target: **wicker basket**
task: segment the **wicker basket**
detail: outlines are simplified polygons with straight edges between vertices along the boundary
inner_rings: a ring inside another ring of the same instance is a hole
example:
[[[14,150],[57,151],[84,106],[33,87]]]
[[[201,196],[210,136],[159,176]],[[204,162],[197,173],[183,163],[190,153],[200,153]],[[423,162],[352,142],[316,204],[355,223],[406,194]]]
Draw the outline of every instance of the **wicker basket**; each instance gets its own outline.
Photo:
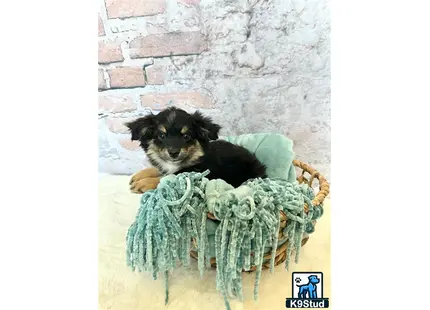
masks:
[[[315,179],[317,179],[319,183],[319,190],[312,202],[313,202],[314,206],[317,206],[323,203],[325,199],[329,192],[329,185],[327,181],[320,173],[310,166],[298,160],[293,160],[294,166],[302,170],[302,174],[297,177],[297,181],[301,184],[308,184],[311,188]],[[275,265],[283,263],[286,259],[286,250],[288,246],[288,241],[278,247],[276,252],[275,259]],[[286,225],[287,219],[286,215],[281,210],[280,219],[281,223],[279,233],[279,239],[284,238],[283,233],[283,229]],[[263,269],[266,269],[270,267],[270,263],[271,251],[265,254],[264,260],[269,262],[263,263]],[[302,246],[306,244],[309,238],[309,235],[304,235],[302,241]],[[197,260],[198,256],[197,251],[190,251],[190,255]],[[211,265],[214,269],[216,266],[216,259],[211,257]],[[210,212],[207,217],[213,220],[217,220]],[[305,212],[309,211],[308,210],[308,206],[305,202],[304,207]],[[256,266],[252,266],[250,271],[256,271]],[[307,180],[305,176],[306,172],[309,175]],[[316,221],[312,222],[315,226]]]

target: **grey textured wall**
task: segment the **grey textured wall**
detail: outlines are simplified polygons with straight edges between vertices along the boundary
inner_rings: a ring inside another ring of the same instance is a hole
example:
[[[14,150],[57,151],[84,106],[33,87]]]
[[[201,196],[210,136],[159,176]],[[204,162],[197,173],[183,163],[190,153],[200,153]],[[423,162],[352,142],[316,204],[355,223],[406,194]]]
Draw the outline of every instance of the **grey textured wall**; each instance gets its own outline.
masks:
[[[306,162],[330,177],[330,13],[326,0],[265,1],[261,0],[169,0],[147,13],[125,13],[111,4],[119,1],[106,0],[101,10],[99,23],[99,172],[132,174],[146,164],[143,153],[133,144],[129,142],[129,136],[120,123],[152,111],[157,112],[170,98],[189,111],[199,109],[223,126],[222,135],[270,131],[283,133],[294,141],[297,158]],[[116,43],[119,48],[112,48]]]

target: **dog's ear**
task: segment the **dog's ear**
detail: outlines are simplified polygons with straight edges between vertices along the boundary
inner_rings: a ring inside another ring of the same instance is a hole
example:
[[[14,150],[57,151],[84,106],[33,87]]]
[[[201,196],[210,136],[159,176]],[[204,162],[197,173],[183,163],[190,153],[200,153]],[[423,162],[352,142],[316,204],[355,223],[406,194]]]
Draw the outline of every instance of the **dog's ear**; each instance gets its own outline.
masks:
[[[218,134],[221,128],[222,127],[217,124],[213,123],[212,119],[208,117],[203,116],[199,111],[196,111],[193,115],[193,122],[199,139],[208,141],[210,140],[214,140],[218,139]]]
[[[156,128],[156,124],[154,115],[151,114],[141,118],[135,120],[131,122],[125,123],[125,127],[126,125],[128,127],[131,134],[131,140],[138,140],[142,137],[146,139],[151,139],[153,136],[154,132]]]

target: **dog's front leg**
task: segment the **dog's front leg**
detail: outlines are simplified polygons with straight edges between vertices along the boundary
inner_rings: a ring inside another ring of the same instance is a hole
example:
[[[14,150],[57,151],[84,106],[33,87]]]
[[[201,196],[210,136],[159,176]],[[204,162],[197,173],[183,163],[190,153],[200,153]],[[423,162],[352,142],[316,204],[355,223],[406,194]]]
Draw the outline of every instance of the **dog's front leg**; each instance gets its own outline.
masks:
[[[134,193],[143,193],[149,190],[154,189],[157,187],[161,178],[161,174],[159,170],[155,168],[149,168],[142,170],[137,173],[133,175],[129,183],[130,185],[130,190]]]
[[[316,288],[313,289],[309,291],[310,298],[315,298],[313,299],[317,298],[316,293]]]

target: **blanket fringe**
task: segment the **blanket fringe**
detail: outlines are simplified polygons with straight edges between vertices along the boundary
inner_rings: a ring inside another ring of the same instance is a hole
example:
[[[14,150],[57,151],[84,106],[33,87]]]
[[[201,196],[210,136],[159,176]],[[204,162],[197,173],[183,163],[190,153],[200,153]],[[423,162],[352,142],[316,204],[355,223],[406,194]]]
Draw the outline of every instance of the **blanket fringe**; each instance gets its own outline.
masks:
[[[285,269],[288,270],[293,249],[295,253],[294,262],[298,263],[302,238],[304,233],[312,233],[314,229],[312,222],[321,216],[323,212],[322,205],[316,207],[312,205],[313,191],[306,185],[301,185],[296,182],[292,183],[282,179],[254,179],[243,184],[253,189],[253,196],[242,199],[231,193],[216,203],[216,215],[220,222],[215,234],[215,254],[217,263],[216,286],[223,296],[226,309],[230,310],[229,297],[243,300],[241,270],[250,270],[251,266],[257,266],[254,288],[254,299],[258,300],[258,291],[266,245],[271,246],[270,272],[274,272],[275,258],[278,242],[278,235],[280,222],[279,215],[281,210],[288,216],[287,225],[282,232],[288,239],[286,254]],[[169,271],[174,269],[178,260],[184,265],[190,265],[190,239],[197,240],[198,266],[201,278],[210,265],[209,244],[206,226],[208,208],[205,195],[206,186],[209,182],[206,176],[209,171],[203,173],[189,172],[162,180],[157,189],[143,193],[141,200],[141,204],[134,222],[129,228],[126,238],[126,252],[127,264],[133,270],[152,272],[154,280],[160,272],[164,274],[165,300],[166,305],[169,299],[168,281]],[[303,205],[306,201],[309,211],[304,213]]]

